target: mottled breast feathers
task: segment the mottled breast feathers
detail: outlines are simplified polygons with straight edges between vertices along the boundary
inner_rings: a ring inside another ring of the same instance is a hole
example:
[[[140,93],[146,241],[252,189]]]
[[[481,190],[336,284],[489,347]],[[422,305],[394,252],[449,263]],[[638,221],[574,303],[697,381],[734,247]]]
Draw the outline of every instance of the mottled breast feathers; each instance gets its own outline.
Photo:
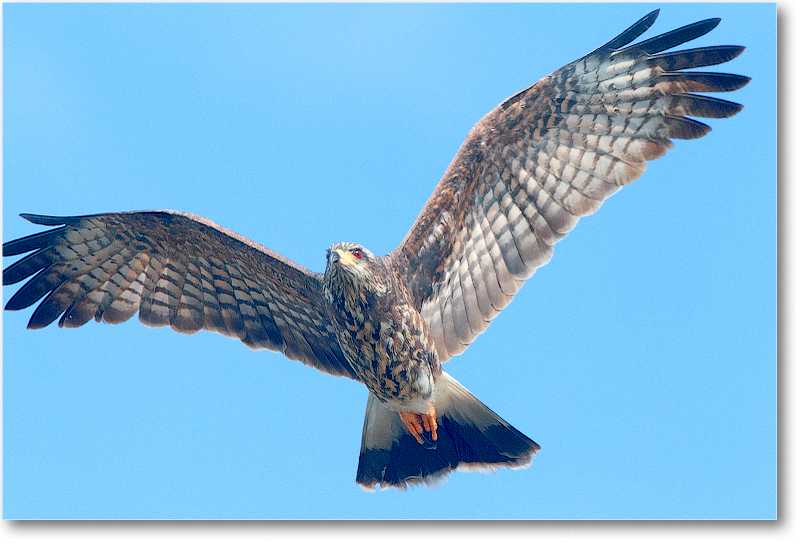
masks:
[[[377,257],[360,245],[351,243],[337,243],[327,250],[327,264],[323,280],[323,291],[330,305],[330,315],[336,326],[340,347],[360,380],[381,400],[400,407],[416,401],[427,402],[433,391],[433,375],[440,372],[435,347],[430,340],[424,321],[413,306],[403,285],[394,278],[384,259]]]

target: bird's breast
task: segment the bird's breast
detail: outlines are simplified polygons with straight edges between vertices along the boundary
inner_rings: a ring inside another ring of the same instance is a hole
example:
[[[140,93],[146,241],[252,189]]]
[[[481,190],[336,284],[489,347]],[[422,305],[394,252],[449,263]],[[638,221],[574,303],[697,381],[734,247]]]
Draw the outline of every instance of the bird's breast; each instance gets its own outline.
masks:
[[[397,410],[404,410],[410,405],[425,402],[430,398],[435,388],[434,376],[441,371],[435,349],[424,322],[418,312],[405,302],[394,305],[376,304],[361,307],[356,311],[339,319],[339,341],[345,355],[356,371],[360,379],[377,397]]]

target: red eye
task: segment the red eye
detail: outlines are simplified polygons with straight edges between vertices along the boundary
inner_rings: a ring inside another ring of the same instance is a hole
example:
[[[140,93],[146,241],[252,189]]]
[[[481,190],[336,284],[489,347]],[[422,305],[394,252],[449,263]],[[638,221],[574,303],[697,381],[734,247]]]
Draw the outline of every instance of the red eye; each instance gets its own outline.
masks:
[[[363,254],[361,250],[359,249],[353,249],[352,252],[353,256],[358,259],[362,258]]]

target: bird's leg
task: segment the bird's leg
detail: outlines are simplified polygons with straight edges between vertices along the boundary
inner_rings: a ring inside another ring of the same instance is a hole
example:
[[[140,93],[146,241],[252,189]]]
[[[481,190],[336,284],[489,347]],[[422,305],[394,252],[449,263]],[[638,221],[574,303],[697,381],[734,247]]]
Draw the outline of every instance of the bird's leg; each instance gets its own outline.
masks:
[[[435,442],[438,438],[437,432],[438,426],[436,420],[435,408],[431,402],[428,413],[423,414],[412,412],[400,412],[400,417],[411,433],[421,445],[426,446],[430,445],[430,448],[435,448]],[[430,440],[423,434],[427,432],[430,436]]]

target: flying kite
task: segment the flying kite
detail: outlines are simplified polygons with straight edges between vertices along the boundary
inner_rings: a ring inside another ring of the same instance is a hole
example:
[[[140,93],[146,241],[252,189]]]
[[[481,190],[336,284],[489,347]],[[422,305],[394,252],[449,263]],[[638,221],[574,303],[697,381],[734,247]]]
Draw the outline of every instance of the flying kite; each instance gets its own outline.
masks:
[[[356,481],[366,489],[442,483],[452,471],[527,467],[540,446],[500,418],[444,371],[440,365],[464,351],[512,299],[527,278],[550,260],[555,243],[567,235],[581,218],[596,211],[607,197],[644,174],[647,161],[660,157],[673,145],[671,139],[694,139],[709,133],[710,127],[689,117],[723,118],[741,111],[742,105],[694,93],[732,91],[743,87],[750,79],[739,75],[686,70],[725,63],[743,52],[743,46],[719,46],[664,52],[713,30],[720,19],[707,19],[628,46],[654,23],[659,11],[654,11],[602,46],[503,101],[474,125],[405,238],[391,253],[379,257],[358,243],[336,243],[327,250],[325,272],[311,272],[274,252],[200,216],[174,211],[142,211],[63,217],[22,214],[31,223],[57,227],[3,244],[3,256],[28,254],[3,271],[4,286],[30,278],[7,302],[7,310],[20,310],[39,302],[27,327],[40,329],[58,319],[59,326],[78,327],[93,319],[116,325],[138,313],[140,322],[189,334],[208,329],[238,339],[252,349],[270,349],[332,375],[349,377],[366,385],[369,391]]]

